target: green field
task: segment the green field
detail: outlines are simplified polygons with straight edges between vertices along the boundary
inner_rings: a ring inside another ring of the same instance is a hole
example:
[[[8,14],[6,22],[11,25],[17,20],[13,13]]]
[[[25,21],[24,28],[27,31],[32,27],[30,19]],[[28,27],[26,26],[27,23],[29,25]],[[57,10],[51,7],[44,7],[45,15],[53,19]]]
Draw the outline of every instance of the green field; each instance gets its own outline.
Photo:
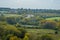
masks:
[[[54,13],[31,13],[31,14],[39,16],[60,16],[60,14]]]
[[[41,16],[60,16],[60,14],[54,13],[27,13],[30,14]],[[22,15],[16,14],[3,14],[7,17],[14,16],[20,16]],[[23,16],[23,13],[22,14]],[[25,14],[24,13],[24,15],[25,15]]]
[[[4,14],[5,17],[18,17],[22,15],[14,14]]]
[[[60,20],[60,17],[53,17],[51,18],[46,18],[46,20]]]

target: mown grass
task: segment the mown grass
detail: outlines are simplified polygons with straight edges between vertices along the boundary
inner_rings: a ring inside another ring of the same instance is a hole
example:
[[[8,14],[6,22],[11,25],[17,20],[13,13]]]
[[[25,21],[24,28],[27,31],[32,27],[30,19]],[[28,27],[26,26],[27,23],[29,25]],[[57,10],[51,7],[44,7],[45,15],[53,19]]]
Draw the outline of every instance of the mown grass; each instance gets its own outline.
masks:
[[[46,18],[46,20],[60,20],[60,17],[53,17],[51,18]]]

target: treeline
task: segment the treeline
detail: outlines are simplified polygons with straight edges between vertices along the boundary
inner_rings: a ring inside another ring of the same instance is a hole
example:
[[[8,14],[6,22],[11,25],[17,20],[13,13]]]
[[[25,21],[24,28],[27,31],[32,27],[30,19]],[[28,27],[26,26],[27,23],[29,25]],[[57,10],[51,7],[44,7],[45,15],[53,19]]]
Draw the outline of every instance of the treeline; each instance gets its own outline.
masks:
[[[16,9],[20,12],[26,12],[29,13],[27,12],[38,13],[60,13],[60,10],[48,9],[26,9],[20,8],[22,9]]]
[[[20,14],[25,13],[60,13],[60,10],[50,9],[28,9],[20,8],[16,9],[8,8],[0,8],[0,12],[3,11],[7,11],[7,13],[16,13]]]

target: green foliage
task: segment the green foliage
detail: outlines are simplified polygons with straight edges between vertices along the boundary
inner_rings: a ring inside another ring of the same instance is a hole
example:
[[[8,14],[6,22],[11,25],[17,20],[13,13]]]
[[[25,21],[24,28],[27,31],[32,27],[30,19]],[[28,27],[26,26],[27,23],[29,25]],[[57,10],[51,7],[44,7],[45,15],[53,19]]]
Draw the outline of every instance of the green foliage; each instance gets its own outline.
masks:
[[[20,27],[22,26],[18,23],[14,26],[19,27]]]
[[[31,18],[26,18],[26,16],[25,16],[26,14],[23,14],[23,16],[21,16],[20,15],[18,16],[18,15],[15,15],[15,16],[13,15],[12,16],[10,15],[10,16],[6,17],[6,15],[4,16],[4,15],[2,15],[0,16],[0,38],[1,40],[53,40],[53,39],[55,40],[55,39],[58,40],[60,36],[60,34],[57,34],[56,36],[55,32],[60,32],[59,30],[60,30],[60,21],[58,20],[43,19],[46,18],[46,14],[50,16],[54,16],[51,14],[51,15],[48,14],[47,13],[45,14],[44,12],[44,15],[45,15],[44,17],[41,16],[42,14],[40,15],[40,13],[37,14],[37,15],[36,14],[34,14],[35,15],[35,17],[31,17]],[[51,34],[51,35],[45,35],[45,34]],[[40,29],[40,28],[44,28],[44,29]],[[40,15],[40,16],[37,16],[37,15]],[[56,30],[56,28],[59,28]],[[26,28],[26,30],[24,28]],[[29,30],[28,28],[30,28]],[[15,17],[15,16],[17,16]],[[30,29],[32,29],[30,30]],[[36,30],[36,29],[38,29]],[[28,30],[26,31],[26,30]],[[27,31],[29,31],[27,32]],[[54,38],[56,38],[54,39]],[[32,13],[33,14],[33,13]],[[8,15],[9,15],[9,14]],[[11,16],[11,17],[10,16]],[[59,19],[59,18],[58,18]]]
[[[41,22],[42,28],[47,29],[55,29],[57,27],[57,23],[55,21],[49,20],[44,20],[46,21]]]
[[[16,20],[15,17],[8,17],[7,16],[6,21],[8,24],[12,24],[12,25],[16,24]]]
[[[26,33],[24,29],[19,29],[12,25],[10,25],[4,22],[0,22],[0,36],[2,40],[4,40],[8,39],[6,40],[10,39],[11,36],[16,36],[18,37],[15,39],[23,37],[24,38],[25,37],[25,33]],[[16,37],[14,37],[14,38],[15,38]]]
[[[29,39],[26,35],[23,40],[29,40]]]
[[[41,40],[53,40],[52,36],[48,35],[43,35],[42,37],[41,35]]]
[[[9,40],[22,40],[16,36],[11,36]]]

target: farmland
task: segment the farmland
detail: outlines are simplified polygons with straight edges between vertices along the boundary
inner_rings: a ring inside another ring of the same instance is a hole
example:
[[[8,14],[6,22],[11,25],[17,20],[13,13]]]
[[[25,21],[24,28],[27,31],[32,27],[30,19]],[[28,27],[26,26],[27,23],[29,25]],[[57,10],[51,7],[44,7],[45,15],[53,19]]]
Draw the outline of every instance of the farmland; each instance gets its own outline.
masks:
[[[2,14],[6,17],[18,17],[22,15],[14,14]]]
[[[53,17],[51,18],[46,18],[46,20],[60,20],[60,17]]]

